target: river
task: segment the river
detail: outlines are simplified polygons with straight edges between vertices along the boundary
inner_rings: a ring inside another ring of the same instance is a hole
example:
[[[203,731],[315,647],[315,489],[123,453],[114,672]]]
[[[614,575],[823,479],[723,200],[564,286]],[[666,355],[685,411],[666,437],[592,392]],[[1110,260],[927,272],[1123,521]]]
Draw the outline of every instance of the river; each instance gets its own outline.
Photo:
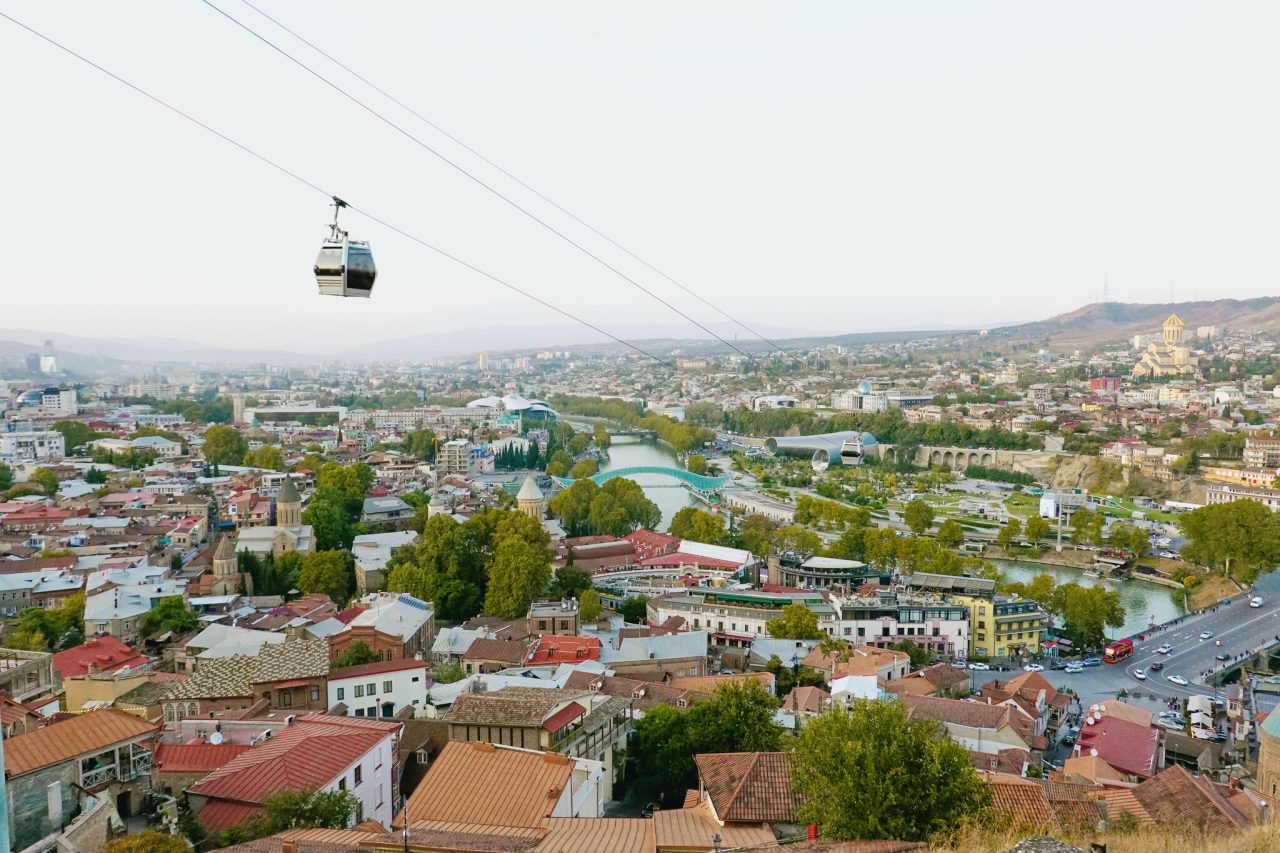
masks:
[[[1100,586],[1119,592],[1121,602],[1126,614],[1125,625],[1119,629],[1108,629],[1108,635],[1125,636],[1145,630],[1150,622],[1162,623],[1183,614],[1182,595],[1178,590],[1137,580],[1118,581],[1087,577],[1079,569],[1013,560],[994,559],[1007,580],[1026,582],[1043,573],[1051,575],[1057,583],[1073,582],[1085,587]]]
[[[646,440],[631,436],[614,436],[608,454],[608,459],[602,461],[601,471],[638,466],[658,466],[679,468],[674,451],[656,440]],[[682,508],[694,504],[695,500],[678,481],[659,475],[640,475],[633,479],[640,485],[648,498],[658,506],[662,512],[661,530],[666,530],[674,514]]]

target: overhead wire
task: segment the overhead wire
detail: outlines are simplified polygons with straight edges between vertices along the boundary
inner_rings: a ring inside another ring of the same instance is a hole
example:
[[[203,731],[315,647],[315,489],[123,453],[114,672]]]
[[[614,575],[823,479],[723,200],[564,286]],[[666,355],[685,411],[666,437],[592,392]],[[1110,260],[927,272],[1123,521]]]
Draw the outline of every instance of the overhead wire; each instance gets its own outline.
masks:
[[[328,78],[210,0],[198,1],[223,17],[280,55],[429,153],[602,266],[681,317],[722,344],[741,355],[754,365],[776,376],[777,372],[754,356],[724,338],[610,263],[605,259],[467,169]]]
[[[490,167],[642,265],[696,299],[784,356],[789,355],[782,347],[650,262],[551,198],[414,108],[297,31],[248,0],[240,0],[240,2],[320,55],[348,73]]]
[[[312,190],[332,199],[335,195],[312,181],[137,85],[62,43],[18,19],[0,10],[0,17],[89,66],[173,113]],[[480,275],[608,338],[668,368],[677,369],[674,364],[622,338],[610,333],[590,322],[538,296],[447,251],[369,211],[348,203],[349,209],[467,269]]]

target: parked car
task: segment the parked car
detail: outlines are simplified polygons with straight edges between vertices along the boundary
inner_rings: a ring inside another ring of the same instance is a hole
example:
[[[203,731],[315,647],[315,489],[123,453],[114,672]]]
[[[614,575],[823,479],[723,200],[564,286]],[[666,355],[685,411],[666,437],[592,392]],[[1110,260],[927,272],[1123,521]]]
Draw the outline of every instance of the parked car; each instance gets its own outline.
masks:
[[[967,665],[962,661],[954,661],[949,664],[952,668],[962,669],[966,669]]]
[[[1142,669],[1136,669],[1133,674],[1136,679],[1141,680],[1146,680],[1146,672]]]
[[[1068,674],[1078,674],[1084,672],[1084,666],[1078,662],[1074,662],[1066,667],[1065,666],[1064,672]]]
[[[1042,665],[1034,663],[1029,663],[1022,668],[1026,672],[1040,672],[1044,671],[1044,667]]]
[[[1199,638],[1201,640],[1206,640],[1211,638],[1215,635],[1212,631],[1206,630],[1200,633]]]
[[[1159,671],[1163,669],[1164,663],[1157,661],[1151,663],[1148,667],[1148,671]]]
[[[1100,658],[1094,657],[1087,657],[1082,662],[1083,667],[1093,667],[1100,666],[1102,662]]]
[[[981,662],[968,663],[968,669],[976,671],[989,671],[990,667],[988,664]]]
[[[1066,730],[1066,734],[1064,738],[1064,743],[1070,744],[1074,744],[1079,734],[1079,726],[1071,726]]]
[[[1254,596],[1249,602],[1249,606],[1252,608],[1256,608],[1261,607],[1263,603],[1263,598]]]
[[[1173,645],[1166,643],[1158,647],[1156,651],[1161,654],[1168,655],[1173,649]]]
[[[1182,686],[1188,686],[1188,681],[1180,675],[1169,675],[1166,679],[1170,682]]]

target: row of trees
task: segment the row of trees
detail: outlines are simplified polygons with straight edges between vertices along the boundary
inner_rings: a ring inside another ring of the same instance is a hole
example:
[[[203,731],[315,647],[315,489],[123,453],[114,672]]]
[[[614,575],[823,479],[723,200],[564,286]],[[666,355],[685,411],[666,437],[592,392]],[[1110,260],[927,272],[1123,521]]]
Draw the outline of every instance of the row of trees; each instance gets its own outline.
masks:
[[[797,822],[818,824],[822,837],[834,840],[863,839],[925,840],[983,818],[989,805],[989,790],[971,766],[967,750],[941,735],[937,721],[908,717],[900,703],[893,701],[855,701],[848,709],[837,707],[806,722],[790,746],[791,781],[798,795]],[[652,708],[637,724],[631,755],[640,785],[666,805],[677,807],[687,790],[696,784],[695,754],[780,751],[784,744],[782,727],[773,719],[779,701],[755,681],[721,686],[712,697],[684,712],[665,705]]]
[[[1177,522],[1180,532],[1190,540],[1181,553],[1185,559],[1221,572],[1244,584],[1251,584],[1259,574],[1280,563],[1280,517],[1258,502],[1251,500],[1237,500],[1230,503],[1209,505],[1179,516]]]
[[[495,456],[494,466],[496,470],[509,471],[525,469],[532,470],[539,470],[542,466],[542,457],[536,442],[530,440],[526,449],[522,450],[513,442],[507,443]]]
[[[1003,592],[1022,596],[1035,601],[1048,613],[1062,623],[1061,633],[1081,648],[1095,648],[1105,643],[1107,627],[1118,628],[1124,624],[1125,616],[1119,593],[1100,586],[1085,587],[1075,583],[1058,584],[1050,574],[1039,574],[1029,582],[1009,582],[1000,584]]]
[[[563,490],[550,501],[549,507],[560,519],[563,527],[569,536],[600,534],[623,536],[640,528],[655,529],[661,522],[661,512],[655,503],[645,496],[641,487],[633,481],[625,478],[613,478],[600,487],[593,480],[579,478],[568,488]]]
[[[544,592],[551,578],[549,536],[536,520],[516,511],[486,508],[462,524],[443,514],[429,518],[416,545],[398,551],[389,562],[388,589],[434,602],[441,619],[464,621],[482,611],[508,619],[525,615],[530,603]]]
[[[652,430],[658,437],[672,445],[679,454],[709,443],[715,439],[714,431],[700,427],[688,421],[677,421],[667,416],[645,412],[641,404],[617,399],[604,399],[596,397],[580,397],[558,396],[551,401],[556,409],[564,413],[603,418],[637,429]]]

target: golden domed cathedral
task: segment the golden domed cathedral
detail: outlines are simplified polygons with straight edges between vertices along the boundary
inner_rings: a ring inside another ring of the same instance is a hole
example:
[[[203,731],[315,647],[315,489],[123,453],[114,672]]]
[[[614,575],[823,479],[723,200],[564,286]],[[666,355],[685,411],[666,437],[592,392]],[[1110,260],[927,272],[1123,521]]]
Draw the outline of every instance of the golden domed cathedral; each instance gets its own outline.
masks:
[[[1195,374],[1199,366],[1199,359],[1184,341],[1184,323],[1175,312],[1162,325],[1162,341],[1158,343],[1151,343],[1130,372],[1136,378],[1173,376]]]

